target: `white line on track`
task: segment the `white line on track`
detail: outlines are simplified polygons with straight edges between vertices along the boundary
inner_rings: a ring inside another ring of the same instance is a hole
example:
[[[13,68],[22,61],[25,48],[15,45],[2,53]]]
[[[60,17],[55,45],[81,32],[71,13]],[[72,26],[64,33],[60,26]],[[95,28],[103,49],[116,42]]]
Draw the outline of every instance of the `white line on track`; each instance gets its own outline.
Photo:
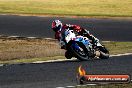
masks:
[[[77,61],[77,59],[75,58],[71,58],[73,59],[61,59],[53,60],[41,61],[37,61],[32,63],[42,63],[53,62],[57,62],[70,61]]]
[[[32,63],[43,63],[52,62],[56,62],[69,61],[77,61],[77,59],[75,58],[71,58],[73,59],[61,59],[53,60],[41,61],[37,61]],[[120,54],[114,55],[110,55],[110,57],[117,57],[121,56],[132,55],[132,53],[126,53],[124,54]]]
[[[109,56],[112,57],[121,56],[132,55],[132,53],[127,53],[123,54],[111,55]]]
[[[66,88],[75,88],[75,86],[66,86]]]
[[[9,36],[7,37],[14,38],[21,37],[19,36]]]
[[[26,38],[32,39],[36,39],[38,37],[28,37]]]
[[[58,88],[71,88],[80,87],[93,86],[98,85],[96,84],[84,84],[86,85],[81,85],[71,86],[59,87],[55,87]],[[110,83],[105,83],[108,84]],[[131,81],[132,83],[132,80]]]
[[[0,64],[0,67],[4,66],[2,65],[4,64]]]
[[[81,87],[90,86],[94,86],[98,84],[87,84],[85,85],[81,85],[71,86],[59,87],[55,87],[58,88],[70,88]]]

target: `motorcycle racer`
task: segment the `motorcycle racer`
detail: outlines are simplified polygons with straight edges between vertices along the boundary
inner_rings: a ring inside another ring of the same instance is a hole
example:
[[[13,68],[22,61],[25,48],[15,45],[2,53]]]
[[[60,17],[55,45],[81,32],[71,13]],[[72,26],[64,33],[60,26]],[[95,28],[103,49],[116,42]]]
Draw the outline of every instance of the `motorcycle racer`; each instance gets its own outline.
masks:
[[[77,34],[77,35],[81,35],[86,37],[91,40],[91,42],[94,46],[98,43],[96,42],[99,42],[99,40],[91,34],[90,35],[89,31],[77,25],[65,24],[63,25],[61,21],[59,20],[54,20],[52,23],[52,29],[55,33],[55,39],[58,39],[59,43],[60,41],[61,49],[65,49],[66,44],[65,39],[65,31],[68,29],[73,30],[78,33]]]

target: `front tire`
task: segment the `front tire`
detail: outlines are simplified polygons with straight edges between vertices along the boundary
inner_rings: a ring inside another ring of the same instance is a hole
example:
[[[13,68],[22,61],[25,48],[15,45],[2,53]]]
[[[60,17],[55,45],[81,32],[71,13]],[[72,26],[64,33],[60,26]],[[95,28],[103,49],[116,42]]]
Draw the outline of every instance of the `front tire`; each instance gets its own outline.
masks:
[[[85,45],[80,42],[74,42],[84,51],[78,51],[71,46],[70,47],[73,53],[76,58],[82,61],[87,61],[89,58],[88,54],[88,50],[86,49]]]
[[[67,59],[71,59],[73,57],[72,52],[68,51],[65,52],[65,56]]]

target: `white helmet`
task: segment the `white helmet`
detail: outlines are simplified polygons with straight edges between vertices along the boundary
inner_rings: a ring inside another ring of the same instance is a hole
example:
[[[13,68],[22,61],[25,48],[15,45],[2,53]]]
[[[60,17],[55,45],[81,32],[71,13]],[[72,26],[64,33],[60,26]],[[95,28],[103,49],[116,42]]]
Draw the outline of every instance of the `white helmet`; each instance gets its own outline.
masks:
[[[54,20],[52,23],[52,28],[55,32],[60,31],[61,31],[62,26],[62,22],[59,20]]]

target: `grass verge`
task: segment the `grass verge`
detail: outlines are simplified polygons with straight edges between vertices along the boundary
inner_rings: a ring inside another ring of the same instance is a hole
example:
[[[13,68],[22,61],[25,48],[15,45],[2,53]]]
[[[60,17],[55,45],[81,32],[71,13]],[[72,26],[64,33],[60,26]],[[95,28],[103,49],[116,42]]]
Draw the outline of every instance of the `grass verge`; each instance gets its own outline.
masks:
[[[60,49],[60,47],[58,43],[59,42],[55,40],[41,39],[26,39],[10,38],[0,38],[0,63],[20,63],[24,62],[25,63],[37,61],[54,60],[58,59],[59,58],[63,59],[65,58],[64,56],[65,50]],[[103,42],[103,44],[107,47],[110,52],[110,54],[117,54],[128,53],[132,53],[132,42]]]
[[[0,13],[9,13],[18,14],[29,14],[46,15],[61,15],[78,16],[100,16],[117,17],[131,17],[132,15],[132,9],[131,11],[132,5],[132,0],[80,0],[82,1],[78,0],[0,0]]]
[[[103,44],[107,47],[110,52],[110,54],[119,54],[128,53],[132,53],[132,42],[114,42],[110,41],[112,42],[103,42]]]

